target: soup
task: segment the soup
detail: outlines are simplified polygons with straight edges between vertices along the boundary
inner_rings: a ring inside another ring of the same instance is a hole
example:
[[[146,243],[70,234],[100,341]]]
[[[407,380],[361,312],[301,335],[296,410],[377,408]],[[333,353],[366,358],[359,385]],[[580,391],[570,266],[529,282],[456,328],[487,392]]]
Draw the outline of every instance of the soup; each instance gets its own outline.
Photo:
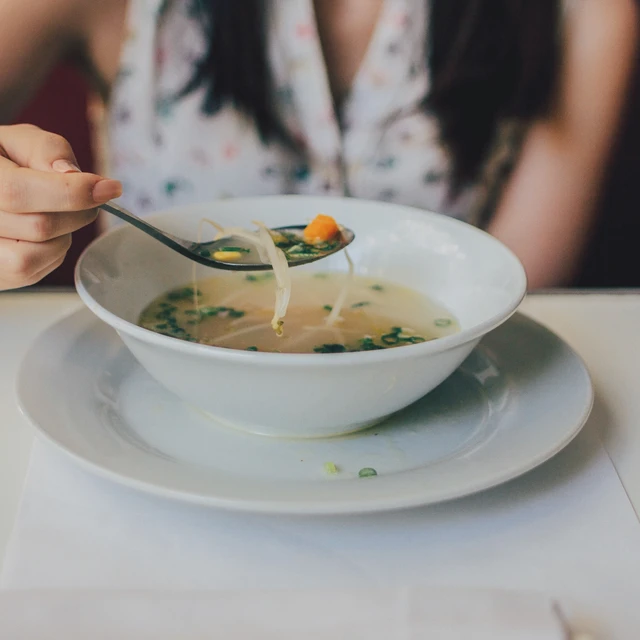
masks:
[[[459,332],[459,324],[449,312],[426,297],[412,290],[384,280],[338,273],[294,272],[292,276],[292,295],[283,335],[277,336],[271,324],[275,286],[274,274],[227,274],[198,281],[197,288],[188,286],[170,291],[155,299],[142,313],[139,323],[142,327],[166,335],[193,342],[240,350],[285,353],[340,353],[384,349],[420,343]],[[331,324],[332,307],[342,292],[347,293],[337,318]]]

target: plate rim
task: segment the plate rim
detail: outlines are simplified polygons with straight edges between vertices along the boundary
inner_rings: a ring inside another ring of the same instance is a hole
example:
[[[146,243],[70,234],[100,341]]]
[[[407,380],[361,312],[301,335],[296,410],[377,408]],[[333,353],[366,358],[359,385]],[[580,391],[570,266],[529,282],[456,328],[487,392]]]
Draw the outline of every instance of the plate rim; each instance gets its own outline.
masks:
[[[571,443],[582,430],[592,412],[595,396],[593,381],[584,360],[569,344],[543,323],[539,322],[521,311],[516,312],[507,322],[519,317],[551,334],[574,359],[584,377],[588,399],[570,430],[551,447],[528,460],[526,464],[489,474],[472,488],[459,488],[449,491],[443,491],[435,498],[426,497],[418,492],[412,492],[404,496],[393,495],[373,498],[362,498],[339,502],[294,500],[268,500],[233,498],[175,489],[114,470],[87,458],[58,440],[31,415],[21,391],[30,360],[38,342],[45,334],[82,316],[90,317],[91,325],[106,325],[86,308],[82,307],[69,313],[43,330],[28,348],[18,368],[14,386],[19,411],[35,431],[37,435],[80,467],[98,477],[113,482],[119,486],[163,499],[210,508],[221,509],[232,512],[298,516],[355,515],[397,511],[407,509],[433,506],[478,494],[509,482],[528,473],[551,459]],[[416,473],[415,468],[401,473]]]

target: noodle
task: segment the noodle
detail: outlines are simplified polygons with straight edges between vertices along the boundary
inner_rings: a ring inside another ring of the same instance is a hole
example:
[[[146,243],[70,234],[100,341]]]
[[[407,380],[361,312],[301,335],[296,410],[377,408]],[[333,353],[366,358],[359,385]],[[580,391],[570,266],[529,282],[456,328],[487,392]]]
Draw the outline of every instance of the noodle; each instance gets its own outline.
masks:
[[[283,251],[276,246],[269,230],[264,224],[258,222],[254,222],[258,227],[258,233],[267,253],[268,261],[272,266],[276,282],[276,296],[274,316],[272,320],[272,326],[278,335],[282,335],[283,331],[283,319],[287,310],[290,298],[292,285],[289,267],[286,256]]]
[[[286,314],[291,294],[291,280],[288,263],[285,253],[276,246],[270,231],[263,223],[253,222],[259,228],[255,233],[239,227],[224,227],[209,219],[203,218],[200,223],[198,234],[198,242],[201,242],[202,230],[203,223],[207,223],[213,226],[217,231],[216,240],[226,237],[235,237],[243,240],[255,247],[262,262],[271,265],[276,281],[276,296],[274,308],[274,315],[271,322],[271,326],[280,337],[283,333],[283,319]],[[195,284],[195,263],[193,264],[192,277]]]
[[[340,313],[343,307],[349,291],[349,288],[353,280],[354,272],[354,264],[347,250],[345,248],[344,253],[348,263],[348,275],[329,316],[327,317],[326,324],[331,326],[339,319]]]

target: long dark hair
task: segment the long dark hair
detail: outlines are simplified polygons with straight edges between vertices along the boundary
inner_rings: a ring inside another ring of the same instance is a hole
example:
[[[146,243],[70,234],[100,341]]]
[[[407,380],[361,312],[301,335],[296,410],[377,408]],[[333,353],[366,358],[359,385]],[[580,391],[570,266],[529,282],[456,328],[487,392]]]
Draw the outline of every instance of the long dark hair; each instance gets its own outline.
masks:
[[[437,117],[441,126],[442,143],[450,150],[453,162],[453,185],[455,190],[477,178],[500,123],[505,118],[528,120],[545,115],[551,106],[560,60],[559,38],[560,0],[424,0],[430,4],[427,56],[432,88],[423,106]],[[206,29],[208,47],[185,91],[205,87],[204,112],[213,114],[229,102],[253,119],[264,141],[276,139],[292,144],[277,115],[274,105],[274,87],[266,55],[269,0],[194,0],[194,8]]]

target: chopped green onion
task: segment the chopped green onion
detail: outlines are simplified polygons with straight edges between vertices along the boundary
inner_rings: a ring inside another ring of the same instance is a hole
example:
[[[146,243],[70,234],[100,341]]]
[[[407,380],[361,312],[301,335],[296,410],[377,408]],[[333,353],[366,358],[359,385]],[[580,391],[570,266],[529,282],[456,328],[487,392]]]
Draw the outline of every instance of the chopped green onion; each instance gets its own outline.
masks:
[[[199,310],[200,311],[190,310],[184,312],[190,315],[198,315],[202,318],[216,316],[223,314],[227,314],[230,318],[240,318],[246,315],[244,311],[228,307],[204,307]]]
[[[383,291],[384,289],[383,285],[375,284],[370,287],[370,288],[375,291]]]
[[[258,350],[259,349],[255,346],[251,346],[246,348],[246,351],[257,352]]]
[[[413,344],[425,342],[424,338],[420,336],[402,335],[403,328],[399,327],[392,327],[390,332],[381,336],[381,341],[388,346],[395,346],[402,343],[407,344]]]
[[[435,326],[440,327],[447,327],[451,325],[452,324],[452,320],[447,318],[439,318],[434,321]]]
[[[170,292],[166,295],[168,300],[175,301],[187,299],[191,298],[195,296],[198,297],[202,296],[202,293],[198,290],[190,287],[186,287],[181,289]]]
[[[341,353],[347,351],[345,345],[341,344],[324,344],[314,348],[314,353]]]
[[[265,281],[274,278],[274,274],[271,272],[260,275],[252,274],[245,275],[245,280],[251,282]]]
[[[333,307],[330,305],[324,305],[323,308],[325,311],[330,312],[332,311]]]
[[[290,255],[297,256],[303,256],[316,255],[319,253],[318,249],[314,246],[306,244],[297,244],[283,249],[285,253]]]
[[[327,462],[324,464],[324,468],[325,472],[331,475],[334,475],[338,473],[338,467],[332,462]]]
[[[389,346],[398,344],[400,341],[400,339],[397,332],[393,332],[386,334],[382,335],[380,339],[384,344]]]
[[[250,253],[250,249],[241,247],[227,246],[218,249],[215,251],[224,252],[233,252],[246,253]]]
[[[355,303],[350,306],[353,308],[359,308],[370,305],[371,303],[368,301],[360,301],[362,302]]]
[[[358,474],[360,478],[363,478],[377,476],[377,471],[373,468],[361,468]]]
[[[161,310],[160,312],[155,315],[155,318],[159,320],[165,320],[169,321],[172,317],[174,313],[177,309],[177,307],[170,305]]]
[[[375,344],[375,343],[371,337],[366,337],[360,340],[360,349],[363,351],[377,350],[384,349],[384,347],[380,345]]]

